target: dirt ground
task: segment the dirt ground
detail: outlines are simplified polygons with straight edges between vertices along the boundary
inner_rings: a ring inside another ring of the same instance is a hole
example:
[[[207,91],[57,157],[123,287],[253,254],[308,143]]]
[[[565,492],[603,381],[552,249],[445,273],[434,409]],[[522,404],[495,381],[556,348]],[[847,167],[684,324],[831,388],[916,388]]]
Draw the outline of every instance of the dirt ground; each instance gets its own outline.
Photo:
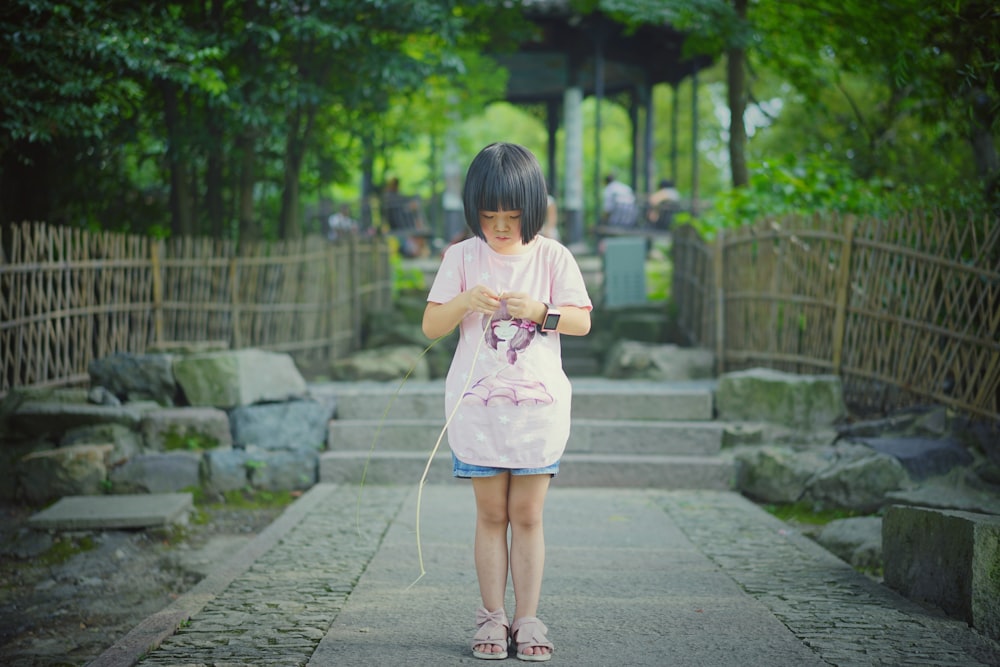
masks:
[[[91,531],[68,533],[34,530],[24,523],[37,510],[11,504],[0,504],[0,663],[8,667],[45,667],[86,665],[147,617],[163,608],[202,579],[213,564],[234,553],[281,514],[282,508],[261,508],[199,507],[195,517],[186,526],[168,531]]]

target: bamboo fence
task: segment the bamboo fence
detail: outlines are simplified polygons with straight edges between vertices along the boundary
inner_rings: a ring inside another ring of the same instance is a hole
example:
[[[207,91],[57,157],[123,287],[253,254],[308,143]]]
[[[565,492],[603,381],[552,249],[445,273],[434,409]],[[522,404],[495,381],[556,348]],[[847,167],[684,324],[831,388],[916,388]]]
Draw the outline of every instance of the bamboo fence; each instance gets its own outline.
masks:
[[[673,298],[680,328],[692,343],[715,350],[719,372],[760,366],[797,373],[831,373],[842,377],[847,405],[858,414],[885,414],[893,410],[928,403],[943,404],[971,417],[984,418],[1000,425],[1000,227],[995,220],[960,219],[940,213],[919,212],[887,219],[841,217],[785,218],[721,233],[709,244],[690,227],[677,228],[673,239]]]
[[[166,241],[109,232],[96,233],[35,223],[0,228],[0,397],[15,387],[53,387],[87,383],[89,362],[116,353],[142,353],[204,342],[220,343],[234,349],[251,347],[290,353],[303,372],[323,371],[331,360],[345,356],[361,346],[362,325],[369,313],[391,308],[392,282],[388,245],[382,240],[347,239],[332,244],[319,236],[277,243],[236,244],[204,238],[184,238]]]

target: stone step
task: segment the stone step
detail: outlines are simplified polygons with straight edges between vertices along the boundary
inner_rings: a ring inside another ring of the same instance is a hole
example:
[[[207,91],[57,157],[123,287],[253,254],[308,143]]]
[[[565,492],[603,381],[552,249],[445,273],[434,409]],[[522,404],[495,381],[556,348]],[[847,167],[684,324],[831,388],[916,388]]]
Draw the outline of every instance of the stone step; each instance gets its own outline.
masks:
[[[560,471],[553,484],[561,486],[653,488],[671,490],[729,490],[733,488],[734,470],[732,462],[719,457],[652,455],[621,456],[612,454],[567,454],[562,459]],[[429,450],[425,453],[389,451],[378,451],[371,454],[353,451],[344,452],[332,451],[320,455],[319,482],[359,484],[364,476],[364,484],[418,484],[426,468],[430,454]],[[451,456],[446,444],[442,443],[428,471],[426,483],[460,483],[451,476]]]
[[[623,420],[684,421],[712,420],[714,411],[714,381],[662,382],[635,380],[611,380],[595,377],[581,377],[573,380],[572,419],[582,418]],[[335,399],[338,420],[381,420],[384,414],[387,420],[436,418],[444,415],[444,380],[427,381],[390,382],[326,383],[311,386],[310,391],[317,396],[330,396]]]
[[[602,453],[620,455],[676,455],[709,456],[717,454],[721,451],[724,426],[717,422],[691,421],[629,421],[580,418],[572,420],[568,450],[574,453]],[[377,451],[429,452],[441,434],[444,420],[423,419],[387,420],[380,425],[376,420],[338,420],[330,421],[327,450],[345,452],[353,451],[366,452]]]

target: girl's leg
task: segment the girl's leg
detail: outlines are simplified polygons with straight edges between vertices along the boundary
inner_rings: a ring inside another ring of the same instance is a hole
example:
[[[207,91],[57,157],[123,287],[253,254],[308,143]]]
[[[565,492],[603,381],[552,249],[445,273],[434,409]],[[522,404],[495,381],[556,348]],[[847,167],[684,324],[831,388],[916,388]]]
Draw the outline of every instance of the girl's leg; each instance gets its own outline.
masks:
[[[545,499],[551,478],[550,475],[511,476],[507,505],[511,528],[510,567],[515,596],[515,612],[512,620],[536,616],[540,596],[545,554],[543,526],[543,512]],[[547,653],[549,649],[540,647],[526,649],[526,655]]]
[[[475,563],[483,605],[490,612],[504,607],[507,580],[508,562],[507,534],[508,530],[508,488],[511,477],[508,472],[492,477],[472,478],[472,484],[476,501],[477,512],[474,551]],[[476,650],[483,652],[502,653],[507,647],[485,644],[476,646]]]

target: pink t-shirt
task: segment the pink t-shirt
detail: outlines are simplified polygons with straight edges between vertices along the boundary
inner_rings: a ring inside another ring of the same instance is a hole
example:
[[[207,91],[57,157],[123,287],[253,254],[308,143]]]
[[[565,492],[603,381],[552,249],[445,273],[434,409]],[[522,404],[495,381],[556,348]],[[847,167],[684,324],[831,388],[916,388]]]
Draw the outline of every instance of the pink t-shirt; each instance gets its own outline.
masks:
[[[460,339],[446,379],[445,412],[446,419],[460,402],[448,429],[449,446],[459,460],[476,465],[508,468],[534,468],[547,466],[558,460],[566,447],[570,425],[571,385],[562,367],[559,333],[541,335],[532,321],[511,318],[502,299],[500,309],[491,317],[470,312],[460,322]],[[592,307],[580,269],[570,251],[556,241],[538,235],[525,253],[504,256],[492,250],[486,242],[476,237],[453,245],[446,251],[428,298],[429,302],[445,303],[479,283],[497,292],[525,292],[535,299],[556,306]]]

